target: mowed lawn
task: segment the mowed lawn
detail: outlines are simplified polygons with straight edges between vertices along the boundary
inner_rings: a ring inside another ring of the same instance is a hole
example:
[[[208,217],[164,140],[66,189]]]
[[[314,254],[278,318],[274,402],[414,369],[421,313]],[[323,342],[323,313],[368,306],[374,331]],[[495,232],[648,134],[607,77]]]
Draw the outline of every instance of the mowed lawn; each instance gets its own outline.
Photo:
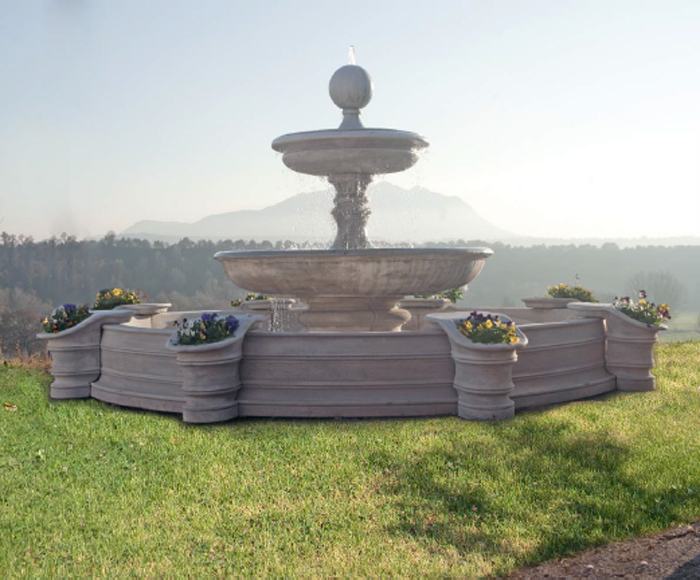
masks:
[[[657,351],[657,392],[625,394],[519,414],[514,420],[497,424],[465,422],[453,417],[423,420],[303,421],[246,420],[205,427],[183,425],[177,417],[121,409],[91,400],[52,402],[46,397],[50,378],[28,367],[0,367],[0,577],[240,575],[313,576],[465,576],[502,575],[517,568],[597,545],[657,531],[675,524],[700,519],[700,343],[662,344]]]

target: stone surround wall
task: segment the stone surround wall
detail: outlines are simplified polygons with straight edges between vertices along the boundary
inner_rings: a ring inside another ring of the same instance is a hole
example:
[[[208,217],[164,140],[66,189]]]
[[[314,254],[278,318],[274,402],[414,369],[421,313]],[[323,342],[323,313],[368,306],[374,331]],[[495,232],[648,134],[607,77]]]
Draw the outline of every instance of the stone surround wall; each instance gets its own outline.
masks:
[[[288,333],[248,332],[243,342],[243,356],[240,366],[241,389],[238,397],[240,417],[380,417],[454,415],[457,411],[457,395],[452,385],[455,372],[449,341],[442,330],[434,328],[420,332]],[[616,379],[606,366],[606,344],[605,321],[598,316],[557,322],[521,324],[520,328],[529,340],[529,344],[520,350],[513,371],[514,388],[511,394],[516,410],[586,398],[615,390]],[[185,316],[193,319],[199,312],[158,314],[148,322],[103,325],[100,341],[100,376],[92,383],[91,396],[113,404],[182,414],[185,399],[182,374],[175,354],[165,348],[172,331],[172,321]],[[529,309],[499,309],[524,321]]]

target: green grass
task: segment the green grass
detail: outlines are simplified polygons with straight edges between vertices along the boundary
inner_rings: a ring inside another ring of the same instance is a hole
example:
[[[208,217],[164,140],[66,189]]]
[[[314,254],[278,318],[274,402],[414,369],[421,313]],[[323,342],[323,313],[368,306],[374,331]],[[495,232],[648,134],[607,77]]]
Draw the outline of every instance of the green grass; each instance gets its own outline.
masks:
[[[48,377],[35,370],[15,366],[0,371],[0,577],[233,575],[342,576],[465,576],[498,574],[593,546],[648,533],[700,518],[700,343],[662,345],[657,352],[658,392],[617,395],[518,415],[514,420],[496,424],[470,423],[455,418],[371,421],[241,421],[210,427],[184,426],[176,417],[119,409],[92,400],[51,402],[47,398]],[[16,412],[3,409],[3,401],[17,406]]]

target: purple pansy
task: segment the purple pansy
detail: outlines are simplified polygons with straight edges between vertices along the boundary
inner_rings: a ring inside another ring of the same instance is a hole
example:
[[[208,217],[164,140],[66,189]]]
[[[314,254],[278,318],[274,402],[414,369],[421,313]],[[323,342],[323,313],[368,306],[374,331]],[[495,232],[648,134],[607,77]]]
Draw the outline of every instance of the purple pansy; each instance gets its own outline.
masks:
[[[239,321],[238,320],[235,316],[231,315],[225,319],[225,328],[227,332],[232,333],[237,329],[239,325]]]

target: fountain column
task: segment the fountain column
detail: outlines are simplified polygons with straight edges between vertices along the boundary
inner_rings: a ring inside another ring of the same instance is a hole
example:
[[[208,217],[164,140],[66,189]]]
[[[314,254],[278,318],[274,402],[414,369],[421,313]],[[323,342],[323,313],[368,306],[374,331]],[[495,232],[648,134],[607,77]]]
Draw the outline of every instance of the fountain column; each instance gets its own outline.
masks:
[[[363,249],[372,248],[367,236],[366,227],[371,212],[366,191],[372,180],[372,175],[366,174],[333,174],[328,176],[328,180],[333,186],[336,192],[332,213],[337,225],[337,236],[332,246],[333,250]]]

